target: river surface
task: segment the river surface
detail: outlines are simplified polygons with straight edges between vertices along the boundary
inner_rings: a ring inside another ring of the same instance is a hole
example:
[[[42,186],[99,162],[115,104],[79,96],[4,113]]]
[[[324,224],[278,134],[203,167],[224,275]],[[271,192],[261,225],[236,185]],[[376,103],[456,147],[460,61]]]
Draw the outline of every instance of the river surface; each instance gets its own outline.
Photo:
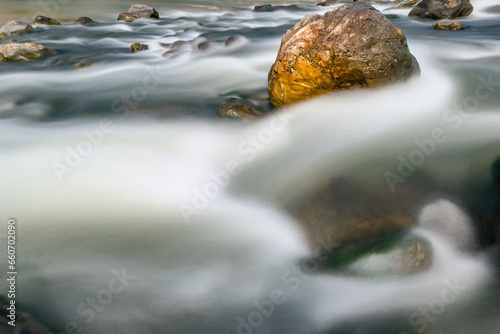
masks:
[[[500,156],[500,1],[474,0],[475,12],[460,21],[469,28],[462,31],[437,31],[430,28],[434,21],[408,18],[409,9],[393,10],[390,3],[372,3],[402,29],[422,71],[421,77],[378,90],[337,93],[301,103],[258,120],[233,121],[219,118],[217,108],[227,97],[266,97],[267,73],[276,56],[282,35],[305,15],[335,9],[315,6],[314,2],[298,2],[300,9],[258,13],[251,10],[257,3],[246,1],[151,2],[162,19],[116,22],[117,15],[132,3],[121,1],[1,1],[0,21],[29,20],[38,13],[66,21],[89,15],[97,22],[86,25],[37,26],[34,32],[13,39],[44,44],[59,53],[28,63],[0,63],[0,199],[1,295],[7,295],[7,222],[11,219],[17,224],[16,304],[56,333],[289,333],[411,333],[500,333],[500,287],[498,270],[498,229],[480,230],[485,216],[497,221],[500,214],[499,185],[494,164]],[[411,275],[389,271],[391,257],[371,255],[339,268],[320,270],[322,260],[306,232],[308,228],[291,215],[289,208],[328,181],[340,176],[353,179],[381,194],[395,194],[407,184],[426,185],[428,206],[415,214],[414,227],[404,232],[432,246],[431,267]],[[130,53],[131,43],[148,43],[148,51]],[[463,228],[468,231],[453,239],[445,232]],[[91,65],[80,70],[73,67],[81,60]],[[207,42],[208,50],[200,51],[197,45]],[[401,167],[402,161],[412,164],[410,169]],[[463,249],[475,243],[475,251]],[[175,54],[161,56],[174,48]]]

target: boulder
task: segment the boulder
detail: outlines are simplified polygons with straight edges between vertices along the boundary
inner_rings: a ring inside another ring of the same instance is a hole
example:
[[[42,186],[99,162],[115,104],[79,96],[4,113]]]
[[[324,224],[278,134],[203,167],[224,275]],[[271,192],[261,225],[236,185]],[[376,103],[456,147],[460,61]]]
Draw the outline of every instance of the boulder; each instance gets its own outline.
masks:
[[[141,4],[134,4],[127,10],[119,14],[117,20],[122,20],[127,22],[131,22],[137,19],[142,18],[153,18],[158,19],[159,15],[157,11],[153,8],[149,6]]]
[[[133,43],[130,47],[132,52],[136,52],[148,50],[149,49],[148,45],[139,43]]]
[[[39,24],[50,25],[60,25],[60,22],[52,18],[41,15],[39,15],[35,17],[32,24],[35,25]]]
[[[442,21],[435,23],[432,27],[433,29],[440,30],[462,30],[466,28],[463,25],[456,21],[450,22],[443,22]]]
[[[39,44],[29,43],[9,43],[0,46],[0,62],[13,61],[28,61],[40,58],[47,55],[55,53],[55,51],[48,48],[44,46]]]
[[[33,31],[34,29],[31,25],[18,21],[11,21],[7,23],[0,29],[0,36],[6,37],[10,36],[19,35],[24,33],[28,33]]]
[[[462,16],[467,16],[471,14],[473,10],[473,6],[471,4],[469,0],[422,0],[419,4],[410,11],[409,16],[415,17],[435,19],[453,19]]]
[[[283,36],[277,57],[268,74],[268,85],[271,102],[276,107],[335,91],[364,87],[378,87],[397,82],[403,81],[420,72],[418,63],[409,50],[405,36],[399,28],[395,26],[381,13],[370,5],[365,3],[343,5],[323,15],[312,14],[305,17]]]

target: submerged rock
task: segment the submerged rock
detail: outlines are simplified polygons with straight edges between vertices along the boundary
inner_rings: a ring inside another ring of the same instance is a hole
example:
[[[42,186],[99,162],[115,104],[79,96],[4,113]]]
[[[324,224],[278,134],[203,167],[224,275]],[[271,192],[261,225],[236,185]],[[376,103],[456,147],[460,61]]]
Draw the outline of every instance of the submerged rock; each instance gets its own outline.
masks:
[[[347,4],[323,15],[312,14],[305,17],[283,36],[280,49],[276,59],[270,70],[268,78],[270,99],[274,106],[278,107],[334,91],[364,87],[377,87],[404,80],[420,72],[418,63],[409,50],[405,36],[399,28],[395,26],[381,13],[369,4],[360,3],[358,4]]]
[[[453,19],[462,16],[467,16],[471,14],[473,10],[473,6],[471,4],[469,0],[423,0],[414,8],[413,8],[409,14],[409,16],[415,17],[435,19]]]
[[[223,117],[232,118],[243,118],[254,119],[262,116],[266,110],[252,101],[245,99],[228,99],[218,108],[218,114]]]
[[[253,11],[258,12],[270,12],[283,9],[299,9],[300,7],[296,5],[277,5],[275,6],[270,4],[266,4],[264,5],[258,5],[254,7]]]
[[[81,69],[90,67],[92,65],[88,60],[84,59],[81,60],[73,65],[74,68],[77,69]]]
[[[149,49],[148,45],[139,43],[133,43],[130,47],[132,52],[136,52],[148,50]]]
[[[86,24],[94,22],[90,17],[79,17],[75,22],[75,23],[82,24]]]
[[[456,21],[450,22],[443,22],[442,21],[435,23],[432,27],[433,29],[440,30],[462,30],[466,28],[460,24],[460,23]]]
[[[9,43],[0,46],[0,62],[13,61],[28,61],[40,58],[47,55],[52,54],[57,52],[39,44],[29,43]]]
[[[400,3],[396,6],[395,7],[391,7],[391,9],[411,8],[419,4],[422,0],[407,0]]]
[[[35,29],[30,25],[26,23],[18,21],[11,21],[2,26],[0,30],[0,38],[18,35],[31,32]]]
[[[141,4],[134,4],[127,10],[119,14],[117,20],[122,20],[127,22],[131,22],[137,19],[142,18],[153,18],[158,19],[159,15],[157,11],[153,8],[149,6]]]

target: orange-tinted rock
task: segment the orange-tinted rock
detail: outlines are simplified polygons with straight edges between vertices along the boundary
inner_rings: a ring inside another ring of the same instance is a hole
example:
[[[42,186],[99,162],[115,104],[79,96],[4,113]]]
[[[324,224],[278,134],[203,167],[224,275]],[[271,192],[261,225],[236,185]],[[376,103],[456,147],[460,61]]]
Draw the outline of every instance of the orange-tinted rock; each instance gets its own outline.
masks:
[[[450,22],[440,22],[442,21],[435,23],[432,27],[433,29],[440,30],[461,30],[465,29],[463,25],[456,21]]]
[[[271,102],[277,107],[334,91],[364,87],[377,87],[404,80],[419,72],[418,63],[409,50],[405,36],[399,28],[395,26],[380,12],[368,4],[360,3],[358,4],[347,4],[323,15],[313,14],[305,17],[283,36],[278,56],[269,73],[269,90]]]

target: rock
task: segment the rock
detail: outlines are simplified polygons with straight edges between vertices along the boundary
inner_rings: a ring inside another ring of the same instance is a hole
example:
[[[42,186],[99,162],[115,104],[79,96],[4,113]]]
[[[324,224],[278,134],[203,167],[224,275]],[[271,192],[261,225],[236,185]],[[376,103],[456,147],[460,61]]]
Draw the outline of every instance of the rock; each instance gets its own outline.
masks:
[[[394,238],[398,238],[401,233],[413,225],[416,220],[414,213],[427,194],[427,189],[421,187],[412,189],[407,193],[404,188],[399,194],[390,193],[383,189],[373,188],[361,181],[349,178],[336,178],[311,192],[304,191],[304,198],[289,204],[287,208],[291,215],[295,217],[307,232],[309,240],[315,249],[322,249],[321,253],[332,254],[328,265],[333,266],[343,265],[372,250],[374,245],[378,245],[382,242],[389,243]]]
[[[473,6],[471,4],[469,0],[422,0],[417,6],[410,11],[409,16],[415,17],[435,19],[453,19],[462,16],[467,16],[471,14],[473,10]]]
[[[130,47],[132,52],[136,52],[148,50],[149,49],[148,45],[139,43],[133,43]]]
[[[13,61],[27,61],[37,59],[47,55],[56,53],[55,51],[48,48],[44,46],[39,44],[29,43],[9,43],[0,46],[0,62]]]
[[[389,8],[391,9],[395,9],[410,8],[415,6],[419,4],[422,0],[407,0],[400,3],[396,6],[394,7]]]
[[[81,69],[86,68],[91,66],[91,63],[87,62],[89,61],[85,59],[83,59],[73,65],[74,68],[77,69]]]
[[[0,36],[6,37],[18,35],[31,32],[35,29],[31,25],[18,21],[11,21],[2,26],[0,30]]]
[[[161,55],[164,57],[167,57],[173,55],[177,53],[175,50],[170,50],[165,52]]]
[[[75,22],[75,23],[82,24],[86,24],[94,22],[90,17],[79,17]]]
[[[264,111],[263,109],[249,100],[243,99],[228,99],[218,108],[218,114],[223,117],[232,118],[243,118],[254,119],[262,116]]]
[[[295,5],[280,5],[274,6],[270,4],[266,4],[264,5],[258,5],[254,7],[253,11],[258,12],[270,12],[283,9],[299,9],[299,6]]]
[[[137,19],[142,18],[153,18],[158,19],[159,15],[157,11],[153,8],[149,6],[141,4],[134,4],[127,10],[119,14],[117,20],[122,20],[127,22],[131,22]]]
[[[443,22],[442,21],[435,23],[432,27],[433,29],[440,30],[462,30],[466,28],[460,24],[460,23],[456,21],[450,22]]]
[[[60,22],[52,18],[47,17],[45,16],[39,15],[35,17],[32,24],[35,25],[39,24],[50,25],[60,25]]]
[[[317,0],[317,2],[316,6],[329,6],[343,2],[356,2],[360,0]],[[387,2],[387,0],[371,0],[374,2]],[[392,2],[398,2],[401,0],[396,0]],[[392,0],[388,0],[390,1]]]
[[[347,4],[323,15],[312,14],[305,17],[283,36],[277,57],[269,72],[268,83],[271,102],[277,107],[334,91],[364,87],[378,87],[405,80],[420,72],[418,63],[409,50],[405,36],[399,28],[395,26],[381,13],[370,5],[365,3]]]
[[[430,267],[432,263],[433,252],[432,245],[427,241],[411,235],[405,237],[400,240],[395,242],[387,247],[381,247],[363,256],[357,260],[347,268],[347,272],[352,272],[356,274],[369,275],[369,276],[378,275],[411,274],[424,271]]]

